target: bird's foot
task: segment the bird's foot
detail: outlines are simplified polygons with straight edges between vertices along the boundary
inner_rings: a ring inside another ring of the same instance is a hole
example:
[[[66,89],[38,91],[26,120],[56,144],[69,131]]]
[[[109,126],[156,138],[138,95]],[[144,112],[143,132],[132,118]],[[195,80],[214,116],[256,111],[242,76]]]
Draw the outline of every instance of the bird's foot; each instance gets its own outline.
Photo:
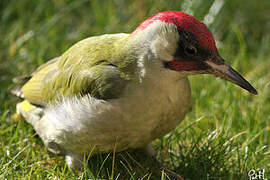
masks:
[[[170,180],[184,180],[184,178],[180,175],[173,171],[167,168],[163,163],[159,161],[154,157],[156,154],[156,153],[152,146],[150,145],[152,144],[149,144],[143,149],[147,156],[153,158],[153,159],[157,164],[160,169],[159,174],[161,175],[159,176],[164,176],[164,172],[166,174],[168,178],[169,177]],[[167,179],[166,176],[165,179]]]
[[[79,170],[79,171],[83,170],[84,166],[84,155],[77,154],[71,153],[67,153],[67,155],[65,157],[66,162],[69,168],[70,169]]]

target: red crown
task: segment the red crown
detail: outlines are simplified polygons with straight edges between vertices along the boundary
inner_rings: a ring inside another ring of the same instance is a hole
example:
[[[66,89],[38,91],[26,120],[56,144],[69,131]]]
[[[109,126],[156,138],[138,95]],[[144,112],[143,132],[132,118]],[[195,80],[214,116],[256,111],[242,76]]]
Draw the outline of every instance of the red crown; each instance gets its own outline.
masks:
[[[134,34],[146,28],[152,23],[156,21],[160,21],[174,24],[181,29],[186,31],[195,35],[201,46],[202,47],[208,49],[212,51],[216,51],[216,48],[215,41],[212,34],[205,24],[204,24],[199,21],[194,17],[185,13],[176,11],[165,11],[159,13],[154,16],[147,19],[141,23],[140,24],[132,34]]]

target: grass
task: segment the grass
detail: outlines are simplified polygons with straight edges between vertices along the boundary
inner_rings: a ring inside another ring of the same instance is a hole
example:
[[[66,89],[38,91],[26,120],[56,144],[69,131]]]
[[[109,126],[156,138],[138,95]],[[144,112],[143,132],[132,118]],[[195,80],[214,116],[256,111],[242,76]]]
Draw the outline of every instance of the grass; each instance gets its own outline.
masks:
[[[207,14],[214,21],[206,21],[217,38],[220,54],[258,89],[259,95],[255,96],[251,95],[232,84],[208,75],[200,75],[190,77],[192,89],[193,105],[185,119],[176,129],[164,137],[153,142],[154,147],[158,153],[157,158],[164,161],[167,166],[179,173],[187,179],[247,179],[247,172],[251,169],[261,170],[265,168],[265,178],[270,178],[270,75],[270,70],[269,35],[266,33],[270,27],[268,14],[270,7],[268,1],[245,3],[231,0],[223,1],[220,8],[211,1],[202,1],[195,3],[191,1],[127,1],[119,0],[97,1],[80,0],[76,1],[66,0],[50,1],[42,0],[38,1],[26,0],[17,1],[13,0],[2,0],[0,4],[0,72],[0,140],[1,144],[0,153],[0,179],[94,179],[94,177],[116,179],[165,179],[165,174],[160,177],[156,176],[155,169],[156,163],[132,151],[93,156],[89,156],[89,165],[83,173],[68,170],[63,157],[48,152],[31,126],[22,120],[14,121],[11,117],[15,110],[15,105],[19,100],[9,94],[9,90],[17,85],[12,84],[12,77],[30,74],[34,69],[51,58],[58,56],[74,43],[89,36],[107,33],[130,32],[136,27],[138,23],[147,17],[163,10],[183,10],[194,15],[202,21]]]

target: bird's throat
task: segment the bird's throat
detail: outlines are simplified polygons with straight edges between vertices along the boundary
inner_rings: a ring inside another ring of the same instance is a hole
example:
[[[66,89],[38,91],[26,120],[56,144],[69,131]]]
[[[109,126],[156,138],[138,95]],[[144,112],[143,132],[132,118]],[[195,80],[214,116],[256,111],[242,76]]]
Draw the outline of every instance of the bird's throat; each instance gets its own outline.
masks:
[[[181,71],[185,71],[200,70],[200,68],[197,62],[193,61],[172,60],[173,61],[167,62],[167,68],[172,69],[170,70]]]

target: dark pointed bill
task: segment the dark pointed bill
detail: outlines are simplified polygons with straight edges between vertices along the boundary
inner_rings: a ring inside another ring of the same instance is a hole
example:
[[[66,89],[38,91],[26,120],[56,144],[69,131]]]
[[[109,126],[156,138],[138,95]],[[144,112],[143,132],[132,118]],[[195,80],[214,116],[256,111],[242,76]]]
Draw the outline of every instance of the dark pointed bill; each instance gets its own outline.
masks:
[[[236,84],[245,89],[251,93],[256,95],[258,94],[256,89],[246,80],[237,72],[232,68],[224,62],[224,60],[220,57],[219,57],[212,60],[208,60],[204,61],[210,68],[210,73],[211,73],[219,77],[223,78]]]

